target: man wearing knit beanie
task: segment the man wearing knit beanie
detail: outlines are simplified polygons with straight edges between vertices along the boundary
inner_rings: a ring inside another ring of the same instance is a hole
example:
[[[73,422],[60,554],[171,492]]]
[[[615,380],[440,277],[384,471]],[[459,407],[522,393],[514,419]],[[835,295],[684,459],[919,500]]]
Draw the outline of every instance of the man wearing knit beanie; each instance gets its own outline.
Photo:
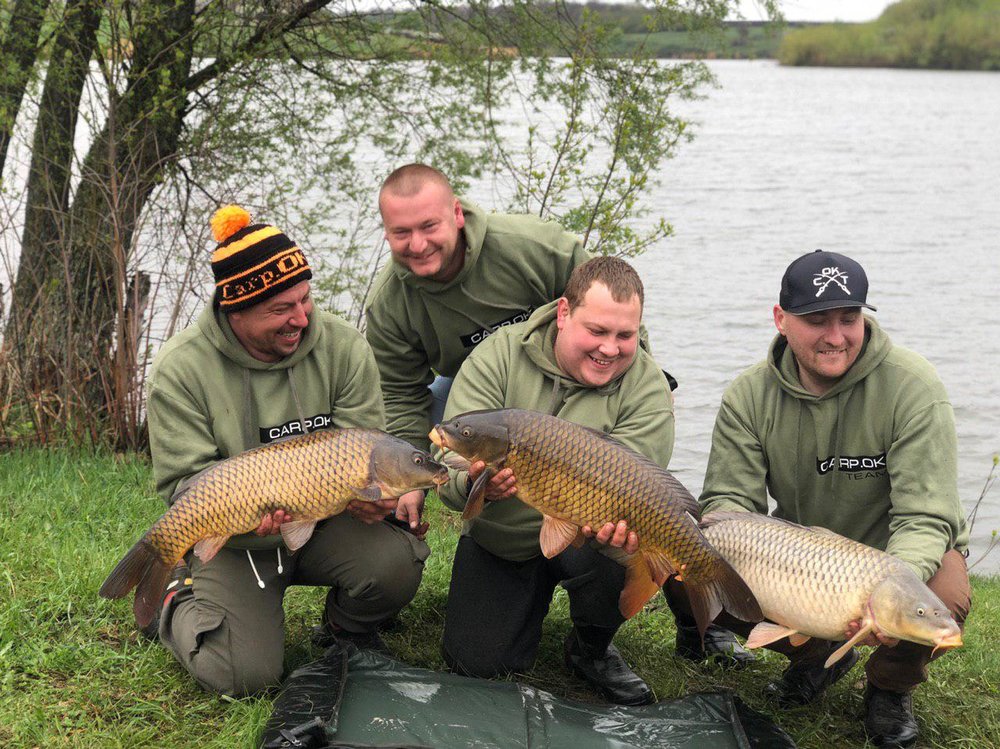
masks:
[[[249,213],[235,205],[218,210],[210,222],[218,245],[210,258],[216,292],[194,325],[169,339],[153,361],[147,406],[154,477],[159,494],[170,504],[192,477],[217,462],[257,446],[319,429],[351,427],[385,428],[376,361],[358,330],[334,315],[314,308],[310,295],[311,270],[303,251],[274,225],[251,223]],[[423,540],[422,503],[384,499],[377,503],[355,502],[343,513],[318,524],[310,541],[293,556],[281,547],[280,525],[290,519],[281,509],[265,517],[255,532],[233,537],[210,563],[204,565],[192,554],[174,571],[154,633],[206,690],[237,696],[248,695],[279,683],[283,671],[284,619],[282,599],[290,584],[330,586],[322,622],[326,630],[363,646],[380,646],[375,627],[395,615],[415,595],[429,550]],[[410,532],[382,520],[394,512]]]

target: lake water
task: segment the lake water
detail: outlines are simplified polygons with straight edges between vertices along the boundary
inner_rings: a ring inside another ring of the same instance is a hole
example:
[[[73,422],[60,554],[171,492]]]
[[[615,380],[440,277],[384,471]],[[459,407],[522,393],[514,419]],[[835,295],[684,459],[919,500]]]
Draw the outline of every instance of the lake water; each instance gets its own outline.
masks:
[[[718,61],[710,64],[721,85],[701,101],[675,105],[676,110],[699,122],[694,142],[681,146],[678,157],[662,166],[663,187],[649,201],[674,227],[676,233],[635,260],[647,289],[646,322],[658,361],[681,381],[676,394],[677,432],[672,468],[695,495],[701,491],[714,419],[724,387],[742,370],[763,358],[774,331],[771,314],[785,266],[802,253],[819,247],[848,254],[865,265],[878,320],[896,342],[919,351],[936,366],[954,405],[958,432],[960,495],[968,510],[977,500],[1000,443],[1000,73],[803,68],[782,68],[772,61]],[[988,494],[974,530],[972,560],[976,560],[1000,524],[1000,488]],[[503,204],[491,195],[495,187],[487,178],[467,191],[486,208]],[[18,242],[4,221],[3,269],[15,267]],[[1000,572],[1000,549],[975,570]],[[320,249],[330,243],[314,235],[307,244]],[[373,174],[385,173],[386,163],[372,163]]]
[[[634,261],[646,284],[645,320],[658,361],[681,381],[676,394],[677,437],[671,467],[695,495],[701,490],[714,420],[723,390],[740,371],[763,358],[774,331],[771,313],[784,269],[797,255],[818,248],[845,253],[863,263],[870,280],[869,302],[879,308],[876,317],[895,342],[920,352],[936,366],[954,406],[958,434],[960,495],[968,510],[976,502],[1000,445],[1000,133],[1000,74],[781,67],[771,61],[721,61],[710,64],[722,85],[705,99],[680,108],[701,123],[695,140],[663,167],[663,188],[653,201],[675,227],[675,235]],[[990,491],[975,526],[971,562],[977,558],[1000,523],[1000,488]],[[1000,571],[999,549],[976,567],[976,572]]]

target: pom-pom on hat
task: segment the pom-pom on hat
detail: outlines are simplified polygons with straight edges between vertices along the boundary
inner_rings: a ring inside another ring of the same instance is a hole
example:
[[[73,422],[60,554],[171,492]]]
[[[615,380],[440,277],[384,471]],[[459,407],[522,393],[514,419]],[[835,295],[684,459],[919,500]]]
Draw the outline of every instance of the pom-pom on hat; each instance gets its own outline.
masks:
[[[217,210],[210,220],[213,236],[219,244],[213,253],[211,263],[216,286],[214,301],[216,307],[227,313],[245,309],[261,302],[299,283],[312,278],[311,269],[302,251],[283,233],[275,227],[267,224],[251,224],[251,215],[238,205],[228,205]]]

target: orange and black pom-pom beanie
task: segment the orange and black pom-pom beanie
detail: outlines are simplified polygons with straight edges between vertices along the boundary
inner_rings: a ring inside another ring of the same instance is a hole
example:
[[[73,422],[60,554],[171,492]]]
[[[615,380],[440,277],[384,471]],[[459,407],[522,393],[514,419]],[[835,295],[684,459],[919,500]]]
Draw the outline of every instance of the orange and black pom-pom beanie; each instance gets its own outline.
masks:
[[[212,256],[211,265],[216,284],[213,304],[224,312],[235,312],[255,305],[301,282],[312,278],[311,269],[303,253],[293,241],[275,227],[267,224],[250,224],[251,215],[238,205],[227,205],[216,211],[210,221],[214,238],[219,243]]]

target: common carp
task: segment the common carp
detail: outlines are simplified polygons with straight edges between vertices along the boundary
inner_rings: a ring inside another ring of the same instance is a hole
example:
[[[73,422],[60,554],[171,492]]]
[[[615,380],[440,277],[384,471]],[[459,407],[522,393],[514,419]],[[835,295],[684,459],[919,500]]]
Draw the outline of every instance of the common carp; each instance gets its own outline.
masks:
[[[712,512],[700,521],[704,535],[750,585],[768,621],[760,623],[751,632],[746,646],[759,647],[788,636],[794,646],[814,637],[832,641],[844,640],[848,622],[861,620],[861,630],[827,658],[827,667],[841,659],[855,643],[875,629],[891,637],[947,650],[962,645],[961,631],[945,605],[905,563],[887,553],[849,539],[824,528],[802,526],[788,521],[749,512]]]
[[[196,476],[165,513],[129,551],[104,582],[98,594],[116,600],[137,587],[133,609],[139,627],[149,624],[163,596],[171,569],[193,545],[201,562],[209,562],[233,535],[255,531],[264,516],[281,508],[293,518],[279,527],[287,549],[295,551],[308,541],[318,521],[342,512],[353,499],[372,501],[442,484],[448,480],[447,469],[424,452],[387,433],[371,429],[357,428],[319,431],[250,450],[217,463]]]
[[[671,473],[603,433],[545,414],[522,409],[468,412],[431,429],[430,438],[444,453],[443,461],[461,469],[481,459],[487,466],[471,489],[463,517],[472,519],[482,511],[486,487],[493,474],[506,466],[514,472],[519,499],[543,514],[540,538],[541,551],[548,559],[560,553],[571,543],[581,543],[580,527],[588,525],[596,530],[609,522],[626,521],[630,530],[637,532],[640,546],[638,553],[625,557],[626,582],[619,601],[620,612],[627,618],[637,613],[674,573],[684,581],[701,634],[723,608],[745,621],[760,621],[763,616],[748,586],[706,540],[695,523],[699,512],[697,502]],[[457,461],[449,450],[461,456]]]

